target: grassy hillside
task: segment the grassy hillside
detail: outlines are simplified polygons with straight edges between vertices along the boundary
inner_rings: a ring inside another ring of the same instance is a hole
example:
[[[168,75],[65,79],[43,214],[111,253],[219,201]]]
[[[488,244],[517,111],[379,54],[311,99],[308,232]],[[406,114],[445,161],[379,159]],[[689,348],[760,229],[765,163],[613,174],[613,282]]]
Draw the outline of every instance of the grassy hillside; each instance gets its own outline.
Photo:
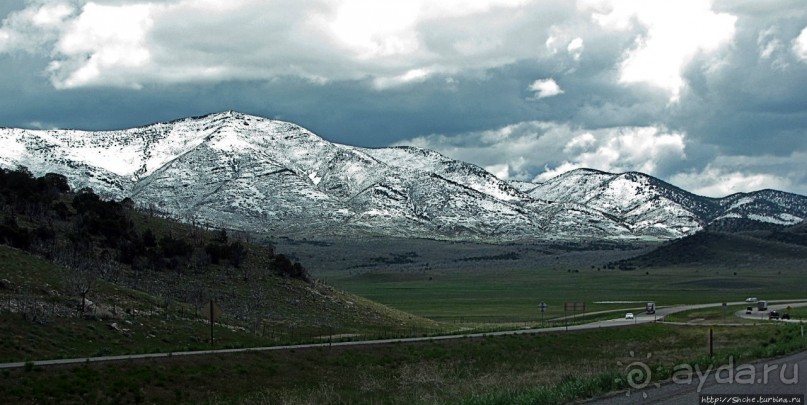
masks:
[[[130,204],[101,201],[88,190],[73,193],[55,176],[37,179],[23,172],[0,172],[0,187],[6,191],[0,199],[0,332],[4,338],[0,346],[0,361],[200,349],[210,347],[210,330],[202,309],[212,300],[223,310],[214,332],[216,347],[237,347],[320,340],[335,336],[363,338],[432,333],[444,330],[437,323],[392,309],[333,288],[309,277],[303,266],[246,237],[217,230],[208,230],[198,224],[183,224],[133,209]]]

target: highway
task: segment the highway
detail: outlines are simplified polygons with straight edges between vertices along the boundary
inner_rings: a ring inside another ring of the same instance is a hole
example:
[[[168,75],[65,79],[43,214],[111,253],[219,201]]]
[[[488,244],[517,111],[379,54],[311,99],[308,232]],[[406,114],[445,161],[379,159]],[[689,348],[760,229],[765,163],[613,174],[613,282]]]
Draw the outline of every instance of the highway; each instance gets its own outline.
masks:
[[[758,311],[756,303],[748,303],[748,306],[752,307],[752,314],[747,314],[745,310],[736,311],[734,315],[740,318],[756,320],[768,320],[768,315],[770,311],[775,310],[781,314],[788,306],[793,307],[800,307],[807,306],[807,302],[801,302],[795,303],[774,304],[768,305],[768,309],[765,311]],[[798,323],[801,321],[792,319],[788,320],[784,320],[780,319],[781,322],[789,322]]]
[[[624,327],[657,321],[672,313],[702,308],[719,307],[723,303],[710,303],[712,304],[684,305],[657,308],[656,314],[651,315],[635,312],[635,317],[632,321],[624,319],[624,313],[620,318],[568,326],[479,333],[457,334],[426,337],[397,338],[391,339],[317,343],[292,345],[229,349],[218,349],[191,351],[107,356],[64,359],[38,360],[29,362],[18,362],[0,363],[0,369],[18,368],[25,367],[27,363],[36,366],[47,366],[121,361],[143,359],[156,359],[172,357],[271,351],[296,349],[361,346],[420,342],[479,337],[545,333],[616,327]],[[801,305],[807,305],[803,300],[776,301],[783,307]],[[730,302],[726,305],[743,305],[747,303],[743,302]]]

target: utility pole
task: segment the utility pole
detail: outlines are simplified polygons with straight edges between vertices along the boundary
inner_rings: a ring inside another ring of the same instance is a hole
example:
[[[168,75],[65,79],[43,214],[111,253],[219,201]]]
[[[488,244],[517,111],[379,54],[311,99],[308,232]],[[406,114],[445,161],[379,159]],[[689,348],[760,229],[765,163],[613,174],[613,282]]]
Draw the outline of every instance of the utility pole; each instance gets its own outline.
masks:
[[[214,324],[215,320],[220,316],[221,312],[221,308],[211,299],[205,309],[209,319],[210,327],[210,343],[212,347],[214,344],[214,338],[213,334]]]
[[[564,305],[564,314],[565,330],[568,331],[568,322],[567,309],[567,305]]]
[[[213,329],[214,322],[213,309],[214,302],[211,299],[209,304],[210,308],[209,315],[210,331],[210,336],[211,348],[214,344]]]

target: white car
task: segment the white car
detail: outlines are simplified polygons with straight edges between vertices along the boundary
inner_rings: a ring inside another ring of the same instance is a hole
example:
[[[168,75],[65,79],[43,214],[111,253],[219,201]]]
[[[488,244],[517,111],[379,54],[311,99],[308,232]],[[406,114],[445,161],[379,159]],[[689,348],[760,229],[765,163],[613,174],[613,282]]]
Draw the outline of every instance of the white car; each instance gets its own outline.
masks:
[[[747,298],[746,301],[747,302],[751,303],[759,301],[758,300],[758,299],[754,297],[749,297],[751,298]]]
[[[627,314],[626,312],[625,319],[628,320],[633,320],[634,318],[634,314],[630,312],[628,312]]]

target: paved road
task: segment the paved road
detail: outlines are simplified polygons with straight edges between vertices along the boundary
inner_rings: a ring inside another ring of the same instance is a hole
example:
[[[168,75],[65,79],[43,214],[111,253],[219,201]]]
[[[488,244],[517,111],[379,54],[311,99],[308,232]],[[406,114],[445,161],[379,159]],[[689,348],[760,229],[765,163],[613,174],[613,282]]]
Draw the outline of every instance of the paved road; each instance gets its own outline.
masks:
[[[685,378],[683,372],[671,382],[663,385],[649,384],[643,388],[617,394],[587,402],[586,405],[609,405],[648,404],[679,405],[708,403],[700,401],[721,397],[726,399],[719,403],[788,403],[784,402],[764,401],[775,396],[794,395],[801,398],[802,402],[789,402],[793,403],[802,403],[807,394],[807,350],[786,357],[745,364],[730,364],[726,366],[703,370],[695,369],[692,378]],[[757,398],[755,402],[738,402],[741,395]]]
[[[184,356],[222,354],[297,349],[332,347],[378,345],[384,344],[433,341],[473,337],[498,336],[524,334],[546,333],[562,331],[572,331],[613,327],[622,327],[652,322],[659,320],[672,313],[689,310],[721,306],[722,302],[713,304],[686,305],[658,308],[656,314],[650,315],[637,312],[634,320],[627,320],[621,318],[568,326],[533,329],[526,329],[507,331],[426,337],[419,337],[375,340],[291,345],[233,349],[225,349],[162,353],[108,356],[83,358],[43,360],[29,362],[36,366],[43,366],[106,362],[141,359],[149,359]],[[11,363],[0,363],[0,369],[25,367],[26,362],[13,362]],[[745,304],[745,302],[732,302],[727,305],[738,305]],[[788,300],[783,302],[793,303],[801,300]]]
[[[803,302],[799,303],[791,303],[768,305],[768,310],[764,311],[758,311],[755,303],[747,305],[752,307],[752,313],[747,315],[746,310],[741,310],[734,313],[735,316],[746,319],[761,320],[768,320],[769,311],[776,310],[781,314],[788,306],[793,307],[800,307],[807,306],[807,302]],[[784,320],[780,319],[779,321],[784,322],[799,323],[802,321],[797,319]]]
[[[584,324],[534,329],[527,329],[481,333],[473,333],[457,335],[447,335],[428,337],[420,337],[387,339],[341,342],[304,344],[247,348],[207,350],[166,353],[139,354],[66,359],[41,360],[30,362],[37,366],[44,366],[117,361],[137,359],[145,359],[200,355],[254,352],[280,350],[314,348],[377,345],[400,343],[434,341],[475,337],[544,333],[563,331],[569,331],[634,325],[653,321],[655,317],[651,316],[637,316],[635,320],[629,321],[622,319],[607,320]],[[0,363],[0,369],[25,367],[26,362],[13,362],[11,363]]]

